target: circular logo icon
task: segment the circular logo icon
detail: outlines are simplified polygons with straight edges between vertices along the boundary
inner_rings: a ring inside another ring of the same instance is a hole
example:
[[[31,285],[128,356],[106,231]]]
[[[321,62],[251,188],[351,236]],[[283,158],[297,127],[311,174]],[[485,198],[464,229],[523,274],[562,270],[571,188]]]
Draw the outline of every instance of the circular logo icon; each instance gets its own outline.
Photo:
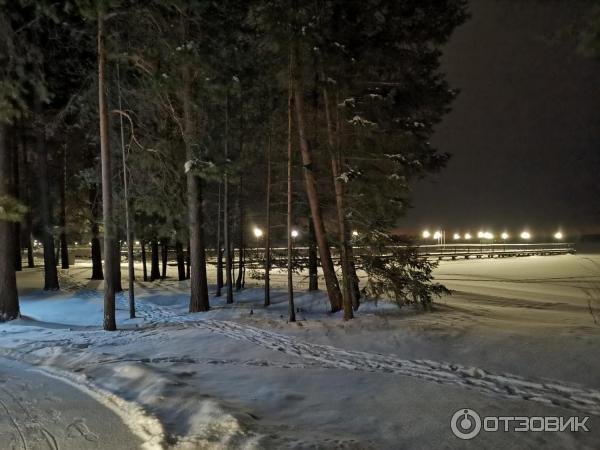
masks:
[[[478,413],[470,409],[460,409],[453,414],[451,421],[451,428],[454,435],[459,438],[465,440],[470,440],[477,436],[481,430],[481,419]]]

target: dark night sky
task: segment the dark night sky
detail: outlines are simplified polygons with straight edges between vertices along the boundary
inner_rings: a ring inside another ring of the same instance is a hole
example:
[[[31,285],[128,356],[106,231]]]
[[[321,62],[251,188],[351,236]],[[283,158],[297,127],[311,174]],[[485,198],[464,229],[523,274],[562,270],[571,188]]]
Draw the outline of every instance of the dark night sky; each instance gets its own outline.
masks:
[[[581,57],[575,50],[573,44],[557,37],[558,32],[573,23],[577,1],[471,0],[472,19],[455,32],[444,53],[443,61],[452,87],[461,89],[452,111],[438,127],[432,143],[453,155],[448,167],[441,173],[418,183],[415,189],[414,207],[400,225],[402,229],[415,230],[442,227],[450,233],[468,228],[473,232],[482,227],[488,227],[498,232],[505,228],[516,231],[526,226],[534,230],[550,232],[559,227],[572,235],[578,232],[600,231],[600,63]]]

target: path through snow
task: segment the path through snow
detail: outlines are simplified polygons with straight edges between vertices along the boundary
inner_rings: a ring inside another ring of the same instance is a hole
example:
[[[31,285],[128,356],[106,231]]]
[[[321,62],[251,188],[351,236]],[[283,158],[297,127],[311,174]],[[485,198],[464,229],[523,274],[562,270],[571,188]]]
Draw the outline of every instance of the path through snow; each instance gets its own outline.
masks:
[[[140,448],[141,442],[123,423],[115,413],[76,387],[40,372],[22,363],[0,358],[0,447],[4,450],[29,450],[33,449],[66,450],[77,450],[106,448],[135,449]]]

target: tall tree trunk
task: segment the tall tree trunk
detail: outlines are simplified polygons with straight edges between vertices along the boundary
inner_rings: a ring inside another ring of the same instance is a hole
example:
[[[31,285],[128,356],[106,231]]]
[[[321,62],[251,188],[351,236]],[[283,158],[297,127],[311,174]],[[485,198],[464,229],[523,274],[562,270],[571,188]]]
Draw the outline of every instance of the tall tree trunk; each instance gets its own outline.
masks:
[[[61,230],[60,235],[61,265],[62,269],[69,269],[69,261],[67,240],[66,227],[66,200],[67,178],[67,146],[65,145],[63,149],[62,180],[60,190],[61,211],[60,212],[60,228]]]
[[[184,281],[186,278],[186,271],[184,253],[183,249],[183,245],[180,240],[177,240],[175,245],[178,271],[178,277],[179,281]]]
[[[229,304],[233,303],[233,277],[232,270],[233,268],[230,229],[229,192],[229,183],[228,172],[229,168],[227,166],[224,176],[224,197],[223,220],[225,257],[226,263],[226,302]],[[229,154],[229,92],[227,92],[226,97],[225,120],[225,137],[224,148],[225,158],[227,161]]]
[[[309,280],[309,284],[308,291],[316,291],[319,289],[318,282],[318,263],[317,246],[313,222],[312,217],[309,217],[308,248],[308,264]]]
[[[240,291],[244,286],[244,275],[245,269],[244,265],[245,259],[245,215],[243,195],[243,176],[240,176],[238,191],[238,201],[239,223],[239,244],[238,267],[238,272],[236,282],[236,291]]]
[[[32,165],[28,155],[29,144],[26,138],[23,122],[21,121],[20,131],[21,149],[21,153],[24,171],[25,191],[26,199],[28,205],[32,205],[32,175],[34,171],[31,167]],[[26,228],[25,237],[27,252],[28,268],[34,268],[35,264],[33,248],[33,216],[30,208],[25,215],[25,224]]]
[[[40,214],[42,229],[42,239],[44,254],[44,290],[59,290],[59,285],[56,264],[55,246],[54,237],[52,231],[52,215],[51,211],[48,176],[47,155],[47,148],[45,140],[45,133],[43,123],[41,101],[36,99],[36,113],[40,122],[36,128],[36,151],[38,171]]]
[[[105,74],[106,56],[103,12],[99,9],[98,14],[98,77],[99,111],[100,138],[102,171],[102,187],[104,234],[104,270],[105,274],[104,293],[104,329],[108,331],[116,331],[115,306],[115,247],[114,242],[115,234],[113,218],[112,183],[111,158],[109,135],[109,122],[106,93]]]
[[[167,277],[167,273],[168,253],[168,241],[166,238],[162,240],[162,269],[161,278],[164,279]]]
[[[141,244],[141,252],[143,271],[143,281],[147,282],[148,280],[147,266],[146,247],[146,241],[142,239]]]
[[[91,280],[103,280],[102,255],[101,246],[99,236],[99,226],[98,222],[99,216],[99,207],[97,185],[93,183],[90,189],[89,194],[91,209],[91,231],[92,235],[91,242],[92,272]]]
[[[353,305],[351,292],[353,280],[350,273],[349,266],[349,247],[347,227],[348,225],[345,210],[345,187],[341,179],[339,134],[340,130],[339,113],[336,113],[336,120],[334,125],[331,113],[329,96],[325,76],[321,68],[321,76],[323,84],[323,96],[327,126],[328,142],[335,193],[338,224],[338,233],[340,245],[340,260],[342,271],[342,286],[343,302],[344,320],[349,320],[353,318]]]
[[[218,194],[218,203],[217,226],[217,232],[216,259],[217,257],[216,266],[216,272],[217,270],[216,279],[216,289],[215,296],[219,298],[222,294],[221,290],[223,286],[223,253],[222,249],[221,228],[221,208],[221,187],[222,183],[219,181]]]
[[[270,281],[271,259],[271,191],[272,187],[271,160],[271,132],[269,131],[267,146],[267,176],[266,199],[266,220],[265,243],[265,263],[264,267],[265,273],[264,296],[264,306],[268,306],[271,304],[270,299]]]
[[[342,306],[342,297],[334,268],[321,210],[317,188],[317,184],[312,159],[312,151],[308,140],[305,119],[303,92],[303,88],[301,78],[295,69],[293,72],[295,107],[303,166],[306,190],[315,229],[315,233],[318,245],[322,267],[331,307],[331,312],[335,312],[340,310]],[[298,52],[296,48],[294,58],[297,59]]]
[[[121,265],[121,254],[122,248],[120,239],[114,239],[114,260],[115,262],[114,267],[115,273],[114,277],[115,293],[123,292],[122,282]]]
[[[190,242],[189,239],[187,244],[186,261],[186,279],[190,279],[191,275],[191,260],[190,256],[191,252],[190,247]]]
[[[191,272],[191,288],[189,312],[209,311],[209,305],[203,227],[203,204],[201,179],[190,169],[186,174],[187,182],[187,193],[189,221]],[[192,70],[189,64],[185,64],[183,68],[183,87],[182,98],[183,106],[184,138],[187,161],[193,161],[195,157],[193,150],[193,139],[195,130],[194,115],[192,100]]]
[[[136,317],[134,283],[135,278],[134,259],[134,251],[133,232],[130,214],[129,189],[129,183],[127,171],[127,162],[123,118],[123,114],[119,115],[122,157],[123,175],[124,198],[125,210],[126,234],[128,257],[128,293],[130,317],[132,319]],[[117,77],[119,110],[123,111],[122,104],[122,98],[119,65],[117,65]]]
[[[158,240],[154,237],[151,242],[151,268],[150,281],[154,281],[160,279],[159,256],[159,249]]]
[[[14,197],[18,200],[20,199],[20,179],[19,154],[24,151],[18,130],[14,128],[12,148],[13,190]],[[15,271],[22,271],[22,250],[21,227],[21,222],[16,222],[12,225],[14,226],[14,239],[15,247],[13,253],[14,255]]]
[[[292,235],[293,219],[293,123],[294,91],[293,72],[294,64],[294,54],[290,48],[289,60],[288,85],[288,99],[287,112],[288,118],[287,151],[287,222],[286,226],[287,236],[287,273],[288,295],[288,319],[291,323],[296,321],[294,300],[293,279],[293,239]]]
[[[6,248],[0,252],[0,322],[15,319],[19,317],[19,304],[17,290],[13,251],[14,246],[6,244]],[[0,121],[0,197],[7,196],[12,194],[10,185],[11,175],[11,170],[10,151],[6,143],[7,126]],[[0,242],[5,243],[9,243],[14,241],[14,227],[12,223],[0,218]]]

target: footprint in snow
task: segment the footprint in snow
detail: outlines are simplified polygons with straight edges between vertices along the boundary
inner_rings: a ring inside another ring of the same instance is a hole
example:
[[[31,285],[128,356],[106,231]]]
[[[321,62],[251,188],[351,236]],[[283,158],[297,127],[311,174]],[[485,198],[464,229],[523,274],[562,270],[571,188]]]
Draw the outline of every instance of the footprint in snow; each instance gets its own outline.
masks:
[[[82,437],[90,442],[94,442],[98,441],[99,436],[90,431],[87,425],[83,419],[77,419],[67,427],[67,438],[75,438]]]

